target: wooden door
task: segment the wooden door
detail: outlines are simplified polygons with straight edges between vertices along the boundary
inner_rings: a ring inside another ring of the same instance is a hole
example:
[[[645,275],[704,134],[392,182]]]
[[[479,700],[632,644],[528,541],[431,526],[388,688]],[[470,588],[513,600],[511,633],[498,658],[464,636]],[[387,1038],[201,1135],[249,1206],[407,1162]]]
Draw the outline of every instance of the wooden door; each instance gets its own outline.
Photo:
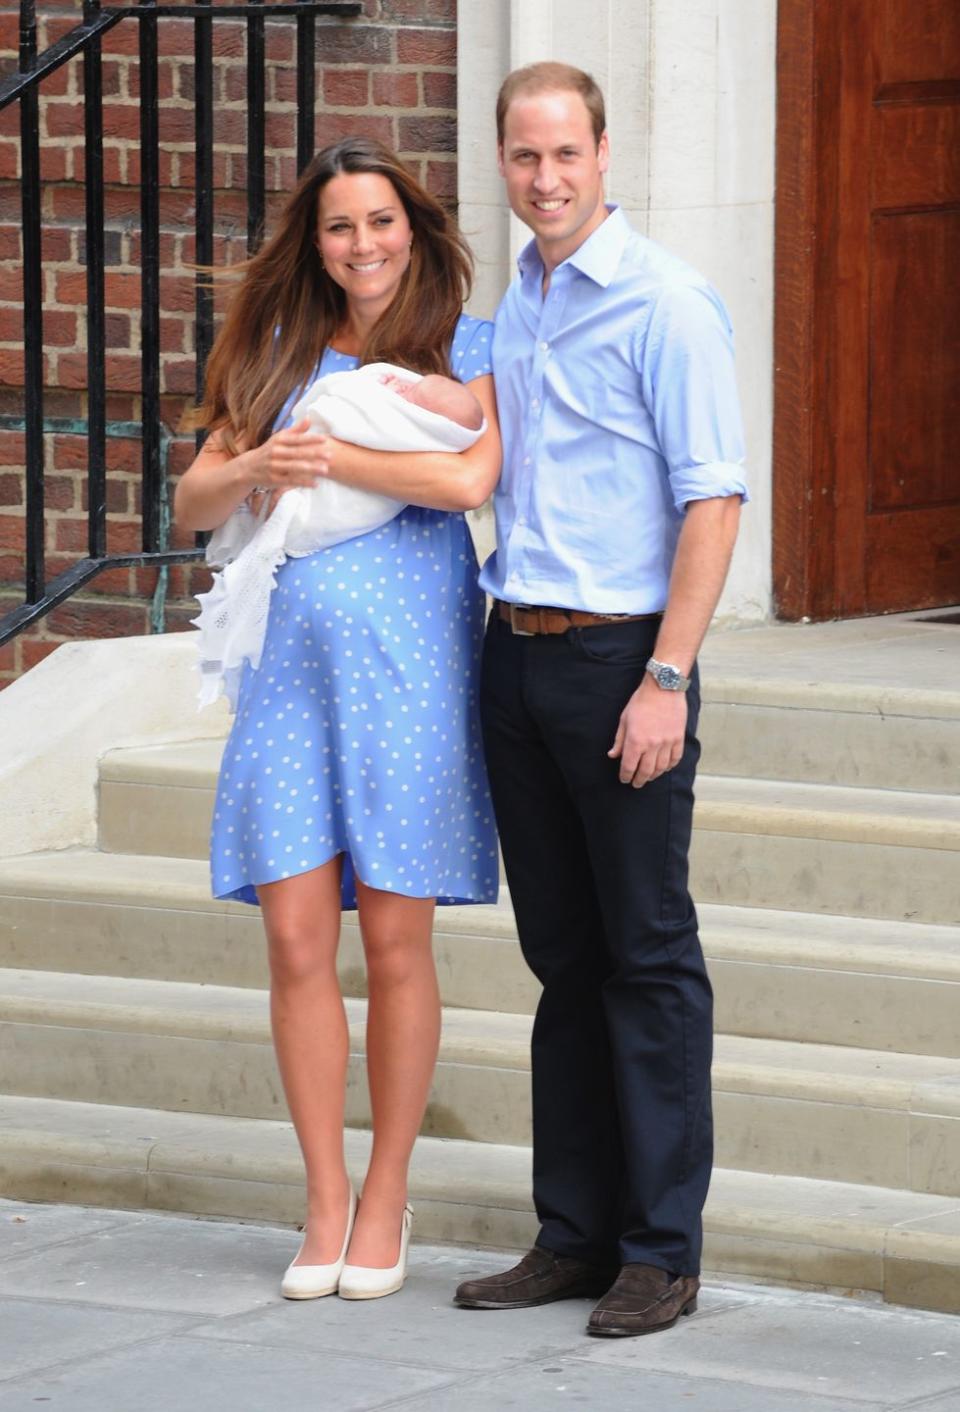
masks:
[[[960,0],[780,0],[774,471],[774,579],[779,613],[785,617],[832,618],[960,603]]]

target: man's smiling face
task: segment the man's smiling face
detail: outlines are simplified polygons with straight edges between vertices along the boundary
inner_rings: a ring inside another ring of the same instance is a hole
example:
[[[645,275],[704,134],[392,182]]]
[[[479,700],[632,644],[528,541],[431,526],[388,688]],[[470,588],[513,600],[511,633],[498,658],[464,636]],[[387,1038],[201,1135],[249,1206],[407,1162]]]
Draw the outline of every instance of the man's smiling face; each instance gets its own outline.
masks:
[[[550,271],[576,250],[606,217],[602,179],[610,161],[606,132],[597,144],[588,110],[580,94],[570,91],[552,91],[515,98],[507,110],[504,122],[504,139],[497,156],[512,210],[533,231],[546,268]]]

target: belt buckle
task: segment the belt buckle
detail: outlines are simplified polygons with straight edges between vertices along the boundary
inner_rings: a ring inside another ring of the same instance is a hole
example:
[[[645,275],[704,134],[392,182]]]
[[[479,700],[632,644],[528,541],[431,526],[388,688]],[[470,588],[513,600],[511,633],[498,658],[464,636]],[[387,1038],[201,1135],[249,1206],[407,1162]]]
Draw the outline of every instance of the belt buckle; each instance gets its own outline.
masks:
[[[509,615],[509,623],[511,631],[514,635],[535,637],[534,633],[523,629],[517,626],[515,614],[520,605],[508,603]]]

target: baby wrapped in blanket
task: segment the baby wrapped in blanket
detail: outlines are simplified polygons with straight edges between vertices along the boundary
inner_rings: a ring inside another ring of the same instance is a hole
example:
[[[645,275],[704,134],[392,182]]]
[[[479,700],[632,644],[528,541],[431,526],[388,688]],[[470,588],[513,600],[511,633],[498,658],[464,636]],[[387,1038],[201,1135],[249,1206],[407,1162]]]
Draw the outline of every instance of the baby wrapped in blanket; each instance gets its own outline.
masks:
[[[405,507],[401,501],[326,479],[315,487],[286,490],[277,499],[265,493],[259,516],[244,502],[212,536],[207,548],[207,562],[221,568],[208,592],[197,597],[202,610],[194,622],[200,633],[201,708],[223,693],[234,711],[243,664],[259,667],[276,573],[287,557],[302,557],[382,527]],[[434,375],[423,376],[389,364],[373,364],[319,378],[293,407],[292,423],[308,418],[312,428],[337,439],[377,450],[405,452],[460,452],[474,445],[486,428],[479,402],[467,388],[453,379]]]

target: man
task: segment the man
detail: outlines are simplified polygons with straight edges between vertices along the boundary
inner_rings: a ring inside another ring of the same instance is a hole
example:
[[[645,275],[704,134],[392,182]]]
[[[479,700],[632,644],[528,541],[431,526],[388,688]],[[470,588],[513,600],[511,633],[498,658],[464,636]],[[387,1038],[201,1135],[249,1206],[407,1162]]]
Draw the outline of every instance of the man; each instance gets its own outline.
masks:
[[[524,956],[543,985],[532,1040],[534,1198],[541,1229],[535,1246],[512,1271],[460,1285],[456,1303],[469,1308],[517,1308],[585,1294],[604,1295],[588,1320],[593,1335],[633,1335],[665,1329],[696,1308],[704,1204],[712,1161],[710,1090],[712,998],[687,885],[699,704],[695,658],[725,580],[746,489],[729,320],[718,296],[695,271],[631,229],[621,211],[603,202],[608,150],[602,95],[590,76],[561,64],[537,64],[509,75],[498,101],[499,159],[512,210],[534,233],[496,318],[494,369],[504,445],[503,475],[495,497],[497,544],[480,580],[495,600],[486,640],[482,697],[485,742],[505,863]]]

